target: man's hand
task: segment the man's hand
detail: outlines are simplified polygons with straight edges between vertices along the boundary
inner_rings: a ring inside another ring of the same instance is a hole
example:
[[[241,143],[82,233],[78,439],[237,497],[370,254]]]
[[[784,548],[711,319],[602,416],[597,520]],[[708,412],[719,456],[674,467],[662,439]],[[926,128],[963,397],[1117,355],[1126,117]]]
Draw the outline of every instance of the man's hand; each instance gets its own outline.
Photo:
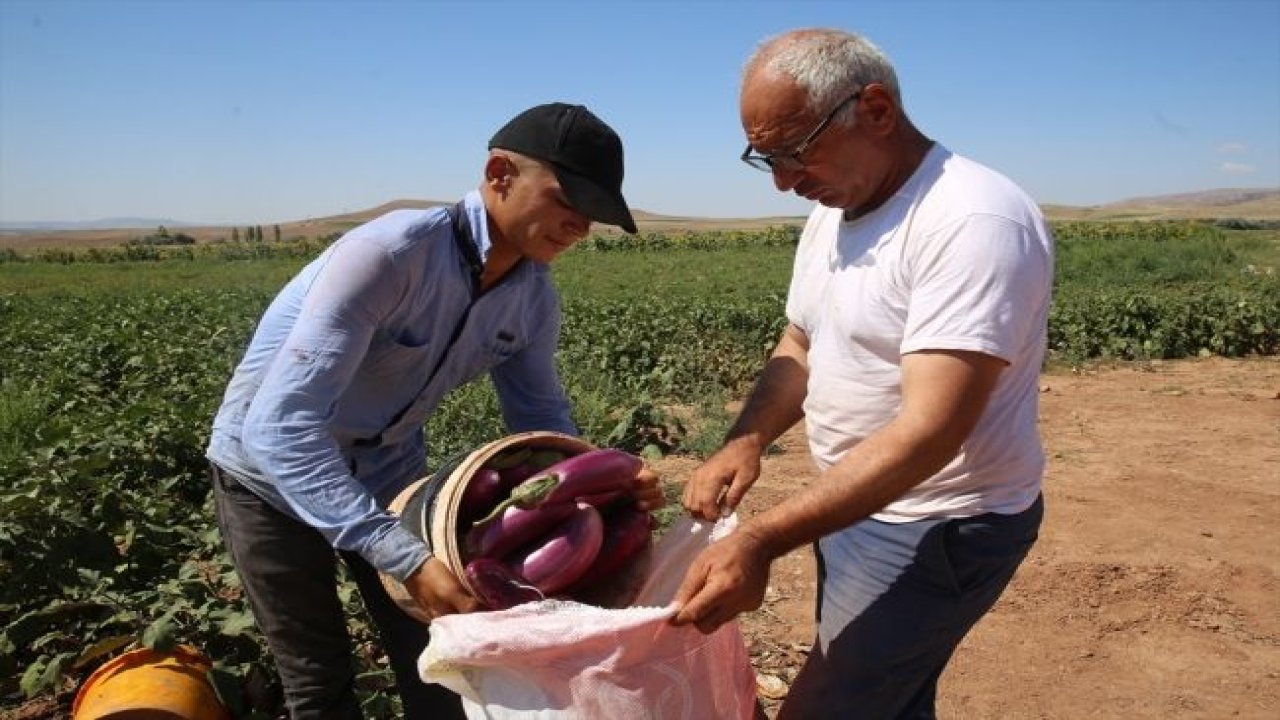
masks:
[[[433,619],[443,615],[471,612],[481,608],[478,601],[465,590],[458,580],[438,558],[432,556],[404,581],[405,588],[417,603],[428,612]]]
[[[760,450],[753,444],[740,439],[729,442],[694,470],[685,486],[682,502],[691,515],[712,522],[735,510],[748,490],[758,478],[761,469]]]
[[[702,633],[709,634],[742,612],[756,609],[762,604],[769,574],[771,558],[758,538],[741,528],[706,548],[697,556],[687,572],[674,600],[679,610],[672,620],[675,625],[694,624]]]
[[[633,486],[632,493],[638,507],[643,511],[651,512],[660,508],[666,504],[666,500],[662,490],[658,474],[646,465],[638,473]]]

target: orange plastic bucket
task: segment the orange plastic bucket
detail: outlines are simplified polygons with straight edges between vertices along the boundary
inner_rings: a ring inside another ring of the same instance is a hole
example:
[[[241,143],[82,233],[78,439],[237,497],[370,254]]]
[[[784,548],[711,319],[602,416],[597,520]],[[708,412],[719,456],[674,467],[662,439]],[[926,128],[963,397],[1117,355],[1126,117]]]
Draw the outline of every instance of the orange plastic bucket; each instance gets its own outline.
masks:
[[[469,592],[474,593],[465,575],[458,524],[460,506],[467,484],[475,472],[500,453],[525,447],[556,450],[572,456],[596,449],[594,445],[574,436],[548,431],[535,431],[510,435],[482,446],[455,462],[447,463],[431,476],[421,479],[403,490],[390,504],[388,510],[400,517],[402,523],[417,536],[427,540],[435,556],[443,562]],[[389,595],[403,611],[426,624],[432,619],[412,598],[401,583],[388,575],[382,574],[380,578]]]
[[[86,679],[73,701],[72,720],[117,720],[149,718],[155,720],[229,720],[228,712],[218,699],[206,676],[211,662],[192,647],[180,646],[167,653],[161,653],[145,648],[130,651],[104,663]]]

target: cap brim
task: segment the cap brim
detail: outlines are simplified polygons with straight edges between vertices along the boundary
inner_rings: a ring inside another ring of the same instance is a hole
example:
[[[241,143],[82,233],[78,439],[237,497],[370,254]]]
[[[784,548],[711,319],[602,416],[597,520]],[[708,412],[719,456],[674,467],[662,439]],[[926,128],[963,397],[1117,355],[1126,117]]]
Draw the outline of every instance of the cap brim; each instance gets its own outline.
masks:
[[[584,177],[553,163],[551,166],[570,205],[591,220],[617,226],[631,234],[637,234],[637,229],[629,208],[620,193],[612,193]]]

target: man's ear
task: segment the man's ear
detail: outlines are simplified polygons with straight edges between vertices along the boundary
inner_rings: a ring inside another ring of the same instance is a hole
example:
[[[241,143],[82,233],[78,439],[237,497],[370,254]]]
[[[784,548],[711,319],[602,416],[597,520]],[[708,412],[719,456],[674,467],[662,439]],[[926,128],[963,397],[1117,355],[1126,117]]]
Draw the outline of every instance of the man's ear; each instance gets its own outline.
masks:
[[[874,135],[886,135],[892,132],[896,128],[902,117],[901,109],[886,88],[878,83],[869,84],[864,90],[862,101],[865,111],[860,120]]]
[[[516,164],[509,158],[499,154],[493,154],[488,157],[484,167],[485,184],[498,193],[503,194],[508,191],[518,171]]]

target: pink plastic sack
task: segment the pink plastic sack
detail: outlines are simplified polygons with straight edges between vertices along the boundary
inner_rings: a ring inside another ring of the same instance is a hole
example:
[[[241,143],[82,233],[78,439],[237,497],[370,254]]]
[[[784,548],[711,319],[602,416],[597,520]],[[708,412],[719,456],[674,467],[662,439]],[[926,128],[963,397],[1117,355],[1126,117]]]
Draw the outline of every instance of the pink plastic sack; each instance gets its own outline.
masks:
[[[443,685],[460,694],[469,720],[750,720],[756,707],[755,678],[737,621],[727,623],[709,636],[691,626],[675,627],[668,622],[675,611],[670,603],[696,553],[737,526],[732,516],[713,525],[684,517],[674,523],[654,549],[649,573],[633,605],[624,609],[606,609],[574,602],[551,600],[526,604],[507,610],[440,617],[431,624],[431,642],[418,661],[422,680]]]

